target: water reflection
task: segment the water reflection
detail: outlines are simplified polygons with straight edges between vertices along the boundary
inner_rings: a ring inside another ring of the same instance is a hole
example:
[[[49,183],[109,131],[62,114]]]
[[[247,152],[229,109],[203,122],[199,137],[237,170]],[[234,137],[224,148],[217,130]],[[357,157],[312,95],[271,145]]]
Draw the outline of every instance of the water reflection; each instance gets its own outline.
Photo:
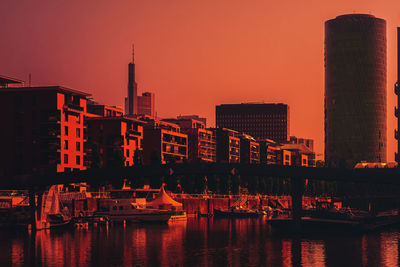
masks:
[[[1,231],[0,248],[0,266],[83,266],[87,265],[102,266],[264,266],[399,266],[399,242],[400,234],[398,229],[360,235],[284,236],[273,233],[264,219],[239,219],[233,220],[223,219],[191,218],[186,222],[177,222],[166,225],[128,225],[92,226],[87,229],[74,229],[58,231],[40,231],[35,234],[27,231]]]

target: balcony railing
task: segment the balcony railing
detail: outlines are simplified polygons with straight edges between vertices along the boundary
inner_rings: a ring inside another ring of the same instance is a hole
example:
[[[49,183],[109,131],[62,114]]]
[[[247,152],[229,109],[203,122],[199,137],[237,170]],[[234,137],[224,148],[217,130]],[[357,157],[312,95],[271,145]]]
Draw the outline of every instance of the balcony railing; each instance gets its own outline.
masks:
[[[64,108],[70,109],[78,111],[82,111],[85,109],[79,105],[70,103],[66,103],[68,104],[64,104]]]

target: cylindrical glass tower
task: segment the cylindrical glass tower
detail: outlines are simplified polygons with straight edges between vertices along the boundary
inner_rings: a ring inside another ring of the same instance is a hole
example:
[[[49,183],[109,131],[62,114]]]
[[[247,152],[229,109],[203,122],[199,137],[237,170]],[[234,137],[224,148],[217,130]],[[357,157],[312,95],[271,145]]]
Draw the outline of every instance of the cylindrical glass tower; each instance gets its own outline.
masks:
[[[337,167],[353,167],[357,163],[362,161],[373,162],[386,162],[386,48],[386,21],[370,15],[356,14],[338,16],[334,19],[326,21],[325,26],[325,161],[328,166]]]

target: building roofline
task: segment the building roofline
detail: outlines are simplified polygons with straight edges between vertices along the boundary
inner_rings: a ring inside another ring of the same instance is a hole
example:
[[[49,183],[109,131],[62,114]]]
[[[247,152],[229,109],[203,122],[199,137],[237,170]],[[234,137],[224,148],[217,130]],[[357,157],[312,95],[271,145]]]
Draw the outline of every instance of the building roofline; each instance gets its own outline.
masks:
[[[129,117],[121,116],[101,116],[97,117],[88,117],[84,119],[89,120],[113,120],[130,121],[135,122],[145,125],[143,124],[147,124],[147,122],[133,118]]]
[[[215,106],[231,106],[252,105],[281,105],[288,106],[288,104],[282,103],[273,103],[257,102],[248,102],[246,103],[227,104],[220,104]]]
[[[65,93],[70,93],[78,95],[85,97],[91,96],[91,94],[80,91],[73,89],[68,88],[61,86],[39,86],[35,87],[14,87],[2,88],[1,87],[0,92],[6,92],[25,91],[53,91],[51,90],[59,91]]]
[[[24,81],[14,78],[2,75],[0,75],[0,84],[24,84]]]

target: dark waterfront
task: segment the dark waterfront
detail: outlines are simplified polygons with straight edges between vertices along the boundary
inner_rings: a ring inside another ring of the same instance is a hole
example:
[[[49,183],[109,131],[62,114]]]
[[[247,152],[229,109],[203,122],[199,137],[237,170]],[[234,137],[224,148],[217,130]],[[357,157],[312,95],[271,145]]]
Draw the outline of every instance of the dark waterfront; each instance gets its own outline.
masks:
[[[340,234],[296,237],[274,234],[266,223],[265,219],[225,219],[189,218],[187,222],[176,222],[165,225],[152,224],[148,225],[129,225],[91,226],[87,229],[79,229],[48,231],[39,231],[36,236],[26,231],[11,231],[1,230],[0,251],[0,266],[6,266],[300,266],[337,266],[399,266],[399,246],[400,228],[365,234],[344,235]]]

